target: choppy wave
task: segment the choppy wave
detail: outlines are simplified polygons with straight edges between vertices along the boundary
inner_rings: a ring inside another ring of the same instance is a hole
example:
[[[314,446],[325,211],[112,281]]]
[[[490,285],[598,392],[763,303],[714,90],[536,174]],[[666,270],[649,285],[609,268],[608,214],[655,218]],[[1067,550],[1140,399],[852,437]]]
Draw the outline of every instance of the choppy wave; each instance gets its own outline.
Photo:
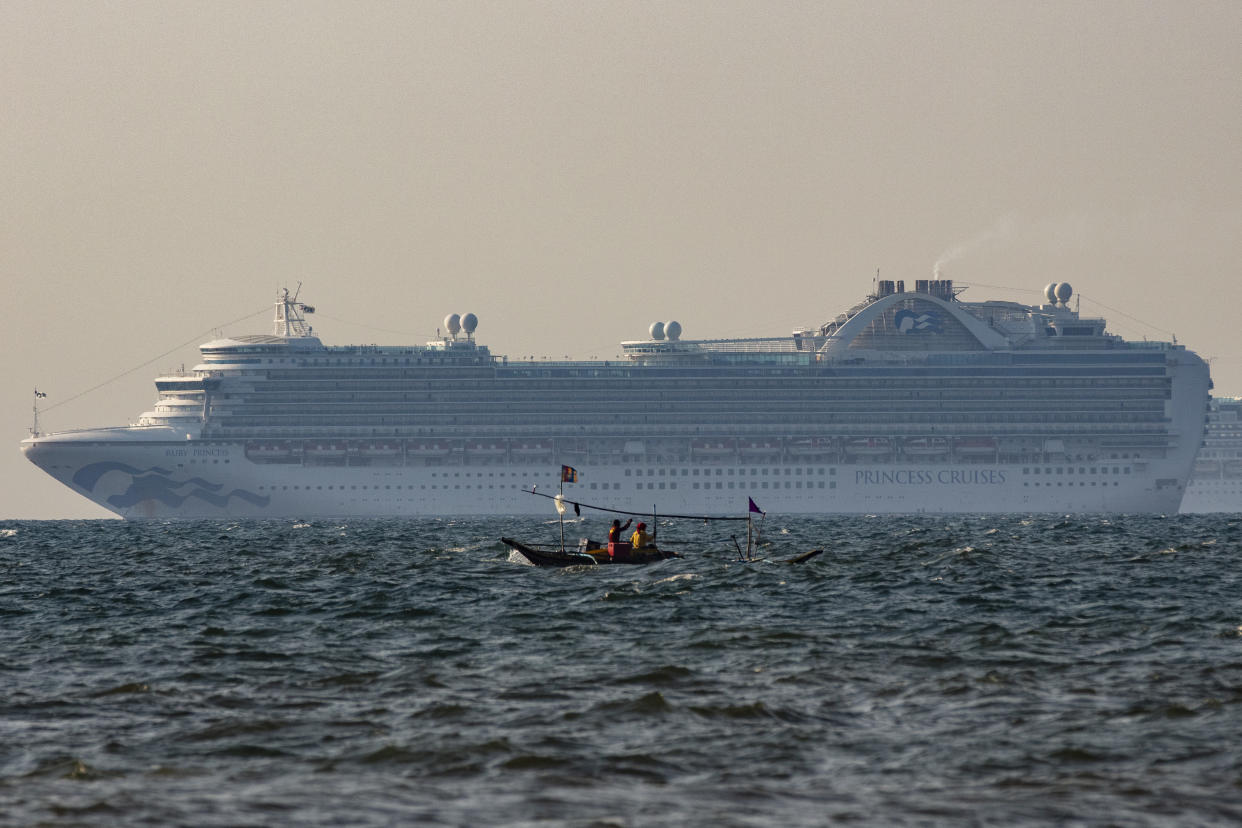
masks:
[[[1242,724],[1242,519],[1235,517],[943,517],[788,519],[769,516],[760,560],[741,561],[730,538],[703,535],[703,526],[660,526],[661,540],[680,541],[684,557],[645,566],[551,570],[514,564],[501,534],[552,542],[556,528],[543,519],[213,523],[15,522],[0,525],[0,713],[7,750],[0,752],[0,824],[287,824],[818,825],[837,821],[867,824],[1228,824],[1242,819],[1242,750],[1232,736]],[[780,562],[814,547],[826,552],[800,565]],[[596,531],[589,520],[573,524],[574,535]]]

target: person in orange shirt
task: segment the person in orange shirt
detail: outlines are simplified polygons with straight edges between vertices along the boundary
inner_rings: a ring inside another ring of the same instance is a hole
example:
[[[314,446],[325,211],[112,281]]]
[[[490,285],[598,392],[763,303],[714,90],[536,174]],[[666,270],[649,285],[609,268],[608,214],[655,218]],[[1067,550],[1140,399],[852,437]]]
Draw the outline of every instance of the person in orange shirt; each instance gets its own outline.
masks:
[[[622,537],[621,532],[630,526],[632,519],[628,519],[623,526],[618,519],[614,519],[611,527],[608,533],[608,543],[614,543],[622,541]]]

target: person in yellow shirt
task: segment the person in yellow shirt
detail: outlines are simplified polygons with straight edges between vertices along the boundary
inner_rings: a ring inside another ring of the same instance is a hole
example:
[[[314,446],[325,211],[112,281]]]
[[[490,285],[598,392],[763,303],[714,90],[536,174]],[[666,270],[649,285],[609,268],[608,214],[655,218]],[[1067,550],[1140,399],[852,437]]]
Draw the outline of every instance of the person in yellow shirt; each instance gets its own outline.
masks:
[[[651,535],[646,532],[646,524],[640,521],[631,537],[631,543],[634,550],[638,550],[650,547],[653,539]]]

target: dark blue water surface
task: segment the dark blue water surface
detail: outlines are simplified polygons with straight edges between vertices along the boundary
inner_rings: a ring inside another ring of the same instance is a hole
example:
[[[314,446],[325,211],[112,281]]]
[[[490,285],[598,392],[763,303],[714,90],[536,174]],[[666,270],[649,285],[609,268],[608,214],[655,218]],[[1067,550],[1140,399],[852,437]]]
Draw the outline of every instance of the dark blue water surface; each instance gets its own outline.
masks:
[[[540,569],[512,562],[499,536],[552,541],[558,526],[542,519],[194,523],[0,522],[0,823],[100,825],[538,825],[1101,824],[1237,824],[1242,814],[1242,517],[923,517],[870,518],[766,518],[763,553],[779,560],[818,546],[827,552],[807,563],[739,562],[721,525],[662,525],[661,540],[683,540],[685,557],[642,567]],[[606,532],[605,519],[569,525],[569,538]]]

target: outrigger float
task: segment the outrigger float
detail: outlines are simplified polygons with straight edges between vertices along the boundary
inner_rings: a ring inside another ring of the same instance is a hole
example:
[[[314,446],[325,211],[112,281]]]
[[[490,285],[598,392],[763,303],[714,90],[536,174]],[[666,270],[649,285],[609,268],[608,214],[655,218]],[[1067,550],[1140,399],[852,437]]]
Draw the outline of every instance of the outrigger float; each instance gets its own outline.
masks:
[[[747,516],[658,515],[654,507],[650,516],[653,529],[653,545],[636,550],[631,543],[619,541],[603,544],[586,538],[580,539],[577,550],[565,548],[564,515],[571,507],[577,516],[585,509],[620,515],[646,517],[645,513],[603,507],[565,499],[563,482],[576,482],[576,470],[563,465],[560,491],[555,495],[537,492],[533,486],[529,494],[552,499],[560,518],[560,543],[558,547],[535,546],[505,536],[500,539],[511,551],[535,566],[556,567],[610,565],[640,565],[683,556],[674,551],[659,548],[655,543],[655,535],[658,531],[658,518],[707,522],[720,521],[747,521],[746,549],[744,553],[736,536],[731,536],[741,561],[756,562],[754,554],[758,547],[765,513],[749,498]],[[781,562],[793,564],[807,561],[822,553],[822,549],[816,549]],[[752,514],[761,514],[760,524],[757,530],[752,521]]]

